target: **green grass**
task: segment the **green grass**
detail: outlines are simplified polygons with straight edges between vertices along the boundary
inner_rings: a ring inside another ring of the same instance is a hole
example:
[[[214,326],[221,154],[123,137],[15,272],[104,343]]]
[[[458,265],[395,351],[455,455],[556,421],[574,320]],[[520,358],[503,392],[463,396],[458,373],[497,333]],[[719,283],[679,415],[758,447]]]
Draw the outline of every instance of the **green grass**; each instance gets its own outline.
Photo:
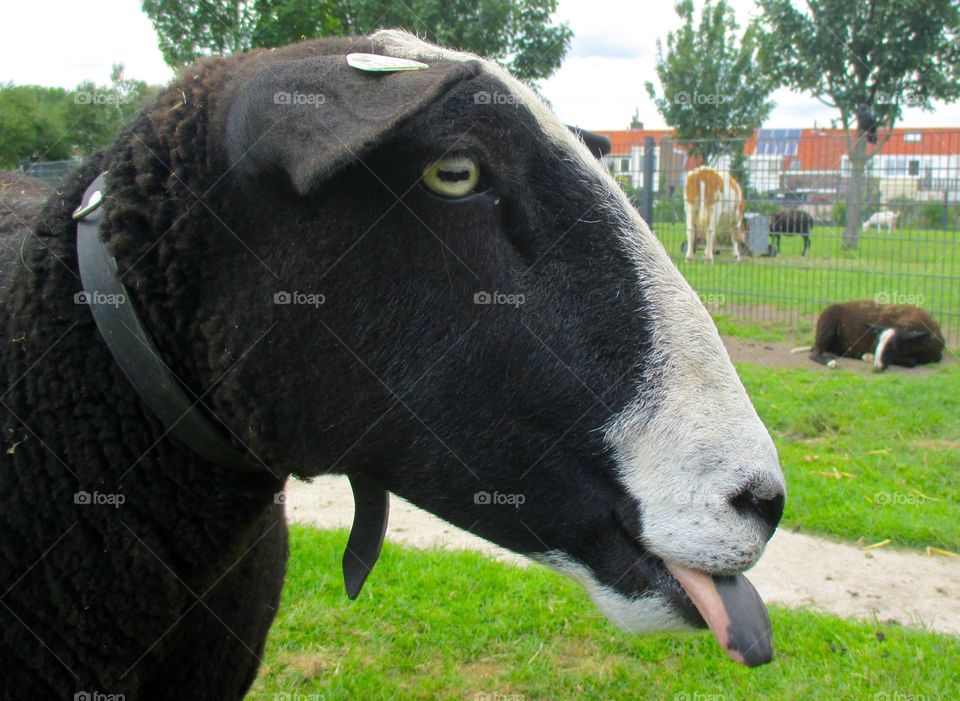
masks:
[[[248,700],[425,699],[582,699],[665,699],[711,701],[738,699],[956,699],[960,644],[957,638],[907,630],[892,624],[848,622],[824,615],[776,609],[772,611],[777,653],[774,663],[751,671],[728,661],[708,633],[640,637],[621,633],[603,620],[578,585],[538,567],[518,568],[494,563],[475,553],[423,551],[388,544],[364,591],[355,603],[345,599],[338,566],[347,534],[293,527],[288,577],[280,611],[269,639],[263,667]]]
[[[932,546],[960,552],[960,366],[952,362],[926,375],[892,374],[866,376],[850,372],[760,367],[742,364],[737,367],[751,398],[777,444],[788,483],[788,503],[783,523],[851,540],[875,542],[889,538],[896,544],[915,547]]]
[[[813,229],[810,255],[800,257],[801,242],[799,237],[782,237],[782,256],[748,258],[737,265],[726,247],[713,265],[705,264],[699,258],[693,263],[683,262],[680,246],[686,237],[683,224],[660,223],[655,228],[668,253],[676,259],[681,271],[712,310],[748,318],[764,315],[808,323],[829,302],[853,299],[874,299],[917,304],[926,308],[946,327],[952,342],[960,338],[960,232],[929,230],[904,230],[891,233],[863,232],[856,252],[845,250],[842,244],[842,231],[839,227],[819,226]]]
[[[719,313],[712,316],[720,334],[733,337],[766,342],[793,342],[799,345],[807,345],[814,332],[813,324],[808,322],[792,323],[781,320],[758,320],[748,321]]]

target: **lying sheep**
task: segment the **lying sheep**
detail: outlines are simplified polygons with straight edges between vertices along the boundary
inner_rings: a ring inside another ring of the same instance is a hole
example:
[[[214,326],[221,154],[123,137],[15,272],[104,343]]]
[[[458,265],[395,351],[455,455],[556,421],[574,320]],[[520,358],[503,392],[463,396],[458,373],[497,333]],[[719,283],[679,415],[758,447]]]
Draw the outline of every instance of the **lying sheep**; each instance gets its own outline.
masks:
[[[834,369],[837,365],[836,357],[851,357],[872,360],[875,371],[881,372],[891,365],[914,367],[919,364],[940,362],[946,344],[937,322],[924,310],[912,305],[879,304],[873,301],[852,301],[828,306],[821,314],[817,322],[815,342],[810,359]]]
[[[760,665],[773,656],[769,617],[743,572],[756,562],[782,515],[785,488],[775,447],[742,387],[707,311],[610,175],[535,95],[494,64],[389,30],[367,38],[332,38],[208,59],[183,73],[128,125],[113,143],[74,173],[26,229],[0,234],[0,417],[4,444],[0,454],[0,699],[241,699],[256,676],[283,583],[288,551],[282,487],[290,475],[347,474],[355,491],[356,517],[342,565],[347,594],[356,598],[380,551],[391,491],[462,528],[547,564],[582,583],[606,615],[630,632],[708,625],[731,658]]]

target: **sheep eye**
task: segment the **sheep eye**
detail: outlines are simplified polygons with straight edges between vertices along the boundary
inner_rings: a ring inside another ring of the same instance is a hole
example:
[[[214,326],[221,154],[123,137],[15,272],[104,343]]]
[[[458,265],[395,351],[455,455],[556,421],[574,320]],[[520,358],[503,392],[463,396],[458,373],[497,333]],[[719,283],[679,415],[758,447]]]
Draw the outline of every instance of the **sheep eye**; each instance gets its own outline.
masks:
[[[456,156],[441,159],[428,165],[423,172],[423,182],[431,191],[442,196],[450,198],[463,198],[473,193],[478,184],[480,176],[479,165],[473,160],[465,156]]]

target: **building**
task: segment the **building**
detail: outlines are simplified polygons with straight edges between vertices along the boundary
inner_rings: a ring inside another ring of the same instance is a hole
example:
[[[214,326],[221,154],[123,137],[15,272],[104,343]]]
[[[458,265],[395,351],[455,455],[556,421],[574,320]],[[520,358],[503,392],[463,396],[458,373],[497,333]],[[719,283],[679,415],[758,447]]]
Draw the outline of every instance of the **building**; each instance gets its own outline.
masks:
[[[845,131],[833,129],[760,129],[745,143],[750,190],[775,198],[789,196],[792,200],[818,204],[845,199],[850,180],[849,137]],[[897,128],[891,132],[880,131],[876,154],[868,163],[869,199],[879,205],[901,198],[920,201],[960,202],[960,128]],[[654,169],[658,176],[653,184],[654,192],[671,193],[682,186],[686,172],[697,165],[674,139],[672,130],[631,129],[622,131],[599,131],[611,139],[613,150],[604,160],[609,170],[617,179],[635,189],[643,189],[643,163],[645,138],[652,137],[654,145]],[[714,166],[721,170],[729,168],[729,156],[724,156]]]

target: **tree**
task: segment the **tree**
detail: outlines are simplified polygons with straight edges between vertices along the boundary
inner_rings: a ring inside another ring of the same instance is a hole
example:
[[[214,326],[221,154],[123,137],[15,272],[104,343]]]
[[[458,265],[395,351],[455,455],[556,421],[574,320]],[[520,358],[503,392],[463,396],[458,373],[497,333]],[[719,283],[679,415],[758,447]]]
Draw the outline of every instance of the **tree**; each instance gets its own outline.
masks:
[[[557,8],[557,0],[408,0],[401,2],[386,0],[143,0],[142,7],[151,20],[159,36],[160,47],[168,64],[178,66],[207,55],[226,54],[261,46],[277,46],[319,36],[366,34],[384,27],[402,27],[432,42],[473,52],[499,60],[519,77],[530,80],[546,78],[558,68],[569,47],[572,32],[566,24],[552,25],[550,21]]]
[[[693,0],[680,0],[674,7],[684,26],[666,36],[666,51],[658,38],[656,71],[663,91],[659,97],[652,82],[645,83],[647,90],[667,124],[674,128],[677,141],[685,145],[691,155],[706,163],[713,163],[720,155],[742,153],[745,141],[764,121],[774,106],[769,98],[774,86],[760,67],[758,60],[759,45],[756,27],[751,23],[737,40],[739,28],[733,11],[724,0],[706,0],[701,12],[699,25],[695,26]]]
[[[762,13],[760,20],[767,30],[761,53],[761,60],[771,77],[796,90],[811,92],[821,102],[840,111],[842,127],[846,131],[850,173],[844,242],[848,249],[856,248],[861,225],[866,166],[890,134],[905,105],[931,110],[931,99],[956,100],[960,95],[960,5],[954,0],[808,0],[806,10],[797,8],[791,0],[757,0]],[[856,125],[858,111],[874,114],[880,123],[881,138],[876,146],[868,146],[869,130]]]
[[[70,156],[72,147],[66,128],[68,93],[65,89],[34,86],[17,86],[8,84],[0,86],[0,168],[11,168],[28,159],[62,160]]]
[[[146,101],[156,90],[142,81],[124,77],[124,65],[115,63],[112,68],[110,85],[98,86],[91,81],[82,82],[72,93],[67,128],[70,134],[70,141],[77,155],[87,155],[107,144],[114,139],[121,127],[135,115]]]
[[[123,124],[133,117],[147,99],[156,89],[141,81],[124,78],[122,64],[113,65],[110,85],[98,86],[91,81],[81,83],[73,92],[60,88],[0,85],[0,167],[13,167],[26,160],[62,160],[75,156],[86,156],[112,141]]]

